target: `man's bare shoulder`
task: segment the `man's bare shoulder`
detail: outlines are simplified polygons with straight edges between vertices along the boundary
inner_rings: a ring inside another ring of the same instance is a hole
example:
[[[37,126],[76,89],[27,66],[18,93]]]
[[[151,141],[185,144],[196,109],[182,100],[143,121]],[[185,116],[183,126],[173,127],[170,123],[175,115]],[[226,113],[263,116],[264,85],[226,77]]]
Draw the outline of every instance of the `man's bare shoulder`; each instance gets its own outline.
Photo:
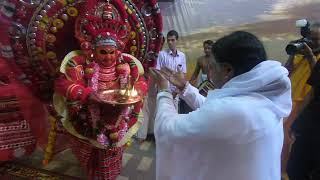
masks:
[[[205,61],[205,56],[201,56],[197,58],[197,62],[199,63],[203,63],[201,62]]]

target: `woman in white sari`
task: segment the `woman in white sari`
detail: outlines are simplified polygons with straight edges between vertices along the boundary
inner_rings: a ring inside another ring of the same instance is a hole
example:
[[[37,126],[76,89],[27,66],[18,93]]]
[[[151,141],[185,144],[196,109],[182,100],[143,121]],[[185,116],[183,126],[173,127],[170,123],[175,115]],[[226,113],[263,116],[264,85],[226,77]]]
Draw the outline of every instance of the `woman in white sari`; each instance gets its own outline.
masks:
[[[207,98],[199,94],[197,89],[182,79],[177,77],[173,72],[167,69],[157,70],[151,68],[151,75],[161,90],[157,95],[157,110],[155,124],[155,132],[157,152],[156,174],[157,180],[280,180],[280,157],[283,141],[283,118],[288,116],[291,110],[291,86],[287,70],[277,61],[267,60],[265,50],[261,42],[252,34],[240,31],[224,37],[217,41],[212,49],[215,58],[210,62],[208,76],[217,89],[209,91]],[[168,84],[167,79],[181,90],[180,96],[195,110],[188,114],[178,114],[174,109],[172,95],[167,92]]]

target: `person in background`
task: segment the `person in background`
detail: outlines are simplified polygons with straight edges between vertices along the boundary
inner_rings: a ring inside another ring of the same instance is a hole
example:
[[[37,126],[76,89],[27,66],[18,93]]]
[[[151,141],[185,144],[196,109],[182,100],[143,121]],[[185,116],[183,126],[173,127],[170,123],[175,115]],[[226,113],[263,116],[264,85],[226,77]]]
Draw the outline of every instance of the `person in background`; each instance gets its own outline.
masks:
[[[320,120],[319,112],[320,102],[320,65],[319,61],[320,57],[320,22],[314,22],[310,24],[308,35],[312,42],[313,43],[304,43],[304,48],[302,52],[297,52],[294,56],[290,57],[287,66],[291,71],[292,92],[294,107],[292,114],[296,115],[292,119],[293,123],[291,129],[292,134],[294,137],[294,142],[291,149],[287,166],[287,172],[290,180],[319,180],[320,178]]]
[[[196,67],[194,72],[190,80],[190,83],[194,86],[198,86],[207,79],[208,65],[209,60],[212,55],[211,53],[212,45],[215,43],[211,40],[207,40],[203,42],[203,45],[204,55],[199,57],[197,60]],[[200,73],[200,78],[199,76]]]
[[[166,41],[169,48],[161,51],[160,51],[158,56],[157,61],[156,69],[160,69],[165,67],[170,69],[175,72],[180,72],[184,77],[187,71],[186,64],[186,58],[185,54],[177,49],[177,43],[179,39],[179,35],[177,31],[171,29],[167,34]],[[144,120],[142,126],[137,134],[138,139],[142,140],[146,139],[148,135],[153,136],[154,130],[155,109],[156,107],[156,95],[158,90],[152,81],[150,87],[149,85],[149,90],[147,98],[145,99],[143,111],[144,116]],[[170,84],[170,91],[175,98],[175,108],[178,109],[179,107],[179,102],[177,94],[177,90],[174,85]],[[180,107],[186,103],[180,102]]]
[[[187,71],[186,58],[185,54],[177,49],[177,43],[179,40],[179,35],[177,31],[173,30],[172,30],[167,33],[167,41],[168,49],[161,51],[158,56],[156,69],[160,70],[162,68],[168,68],[175,72],[179,74],[179,76],[183,77],[186,75]],[[181,113],[187,113],[193,110],[181,99],[177,96],[178,92],[177,88],[172,84],[169,84],[170,90],[175,100],[175,106],[178,112]]]
[[[184,53],[178,50],[177,49],[177,43],[179,39],[179,35],[177,31],[173,30],[172,30],[167,33],[167,39],[168,49],[161,51],[159,54],[157,61],[156,69],[160,69],[165,67],[170,69],[175,72],[181,71],[185,75],[187,71],[186,64],[186,58]],[[175,97],[177,93],[176,88],[174,85],[170,84],[170,90]]]
[[[221,180],[281,180],[280,158],[283,141],[283,119],[289,115],[292,106],[290,81],[287,70],[279,62],[267,59],[265,48],[259,39],[248,32],[238,31],[219,39],[212,48],[214,58],[209,61],[208,76],[217,89],[209,91],[207,98],[199,94],[198,89],[189,84],[185,79],[181,79],[175,72],[167,68],[159,70],[150,68],[150,73],[159,88],[157,99],[155,126],[156,148],[156,180],[206,180],[210,179]],[[187,114],[178,114],[174,109],[173,97],[168,85],[168,80],[179,89],[180,95],[195,111]]]

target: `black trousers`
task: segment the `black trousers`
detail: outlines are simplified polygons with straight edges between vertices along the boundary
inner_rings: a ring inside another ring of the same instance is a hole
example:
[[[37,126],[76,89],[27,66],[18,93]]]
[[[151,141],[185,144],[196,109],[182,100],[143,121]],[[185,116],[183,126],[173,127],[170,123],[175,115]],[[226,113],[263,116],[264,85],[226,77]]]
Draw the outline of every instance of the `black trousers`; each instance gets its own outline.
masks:
[[[287,173],[289,177],[290,180],[320,180],[320,136],[316,135],[310,136],[297,135],[294,143],[292,147],[290,156],[287,167]]]

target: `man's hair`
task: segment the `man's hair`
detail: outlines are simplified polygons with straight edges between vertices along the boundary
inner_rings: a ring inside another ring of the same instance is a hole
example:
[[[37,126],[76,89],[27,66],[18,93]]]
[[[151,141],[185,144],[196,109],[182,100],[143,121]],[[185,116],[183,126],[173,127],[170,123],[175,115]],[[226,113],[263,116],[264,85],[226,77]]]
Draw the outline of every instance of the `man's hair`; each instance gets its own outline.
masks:
[[[264,46],[258,38],[252,34],[244,31],[236,31],[227,36],[223,37],[218,40],[214,44],[212,48],[212,52],[217,62],[224,63],[229,63],[234,69],[235,76],[242,74],[249,71],[254,67],[263,61],[265,61],[267,58],[266,52]]]
[[[211,46],[215,43],[211,40],[206,40],[203,42],[203,46],[207,45]]]
[[[167,33],[167,37],[171,36],[175,36],[178,41],[179,36],[177,31],[173,30],[171,30]]]

